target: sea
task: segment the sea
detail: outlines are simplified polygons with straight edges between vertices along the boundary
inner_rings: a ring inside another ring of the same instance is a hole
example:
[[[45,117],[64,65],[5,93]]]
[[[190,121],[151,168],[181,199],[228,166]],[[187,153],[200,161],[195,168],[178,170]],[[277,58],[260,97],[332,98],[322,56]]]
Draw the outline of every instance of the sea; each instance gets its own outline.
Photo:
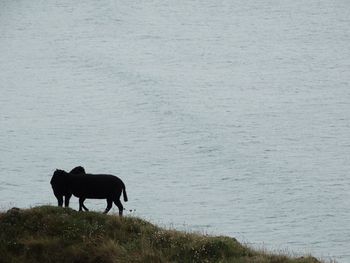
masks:
[[[125,215],[140,217],[167,228],[212,235],[231,236],[254,248],[297,256],[310,254],[326,262],[350,263],[350,0],[178,0],[90,0],[80,1],[58,0],[0,0],[0,211],[13,207],[28,208],[40,205],[58,205],[49,183],[55,169],[69,170],[81,164],[88,173],[108,173],[120,177],[126,185],[129,201],[125,204]],[[106,206],[105,200],[86,200],[85,205],[92,210],[102,212]],[[78,209],[77,199],[72,197],[71,208]],[[115,206],[110,213],[118,214]]]

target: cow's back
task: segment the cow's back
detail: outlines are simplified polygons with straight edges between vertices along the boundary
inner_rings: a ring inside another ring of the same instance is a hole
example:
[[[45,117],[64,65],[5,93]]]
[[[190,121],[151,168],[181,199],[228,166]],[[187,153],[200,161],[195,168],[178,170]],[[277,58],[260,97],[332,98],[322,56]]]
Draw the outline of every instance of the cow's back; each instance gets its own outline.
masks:
[[[83,175],[71,175],[70,186],[73,194],[78,197],[93,198],[105,198],[118,195],[121,193],[123,184],[121,180],[117,177],[112,175],[106,174],[87,174]]]

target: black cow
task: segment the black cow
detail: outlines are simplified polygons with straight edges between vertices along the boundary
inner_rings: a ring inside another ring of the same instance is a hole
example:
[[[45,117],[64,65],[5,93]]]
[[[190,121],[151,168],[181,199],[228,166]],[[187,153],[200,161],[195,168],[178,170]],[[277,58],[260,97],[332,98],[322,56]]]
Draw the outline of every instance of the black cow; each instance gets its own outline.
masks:
[[[51,183],[54,193],[58,201],[59,206],[63,206],[63,195],[65,198],[65,207],[69,206],[69,200],[72,194],[79,198],[79,212],[83,207],[86,211],[87,209],[83,204],[84,200],[88,198],[99,199],[107,199],[107,206],[104,213],[108,213],[112,206],[113,201],[118,208],[120,217],[123,213],[123,206],[120,200],[121,193],[123,192],[124,202],[128,201],[124,183],[116,176],[104,174],[91,174],[81,173],[81,171],[85,172],[84,168],[80,168],[76,167],[69,173],[63,170],[56,170],[53,175],[50,183]],[[75,173],[74,169],[80,170],[80,172]]]

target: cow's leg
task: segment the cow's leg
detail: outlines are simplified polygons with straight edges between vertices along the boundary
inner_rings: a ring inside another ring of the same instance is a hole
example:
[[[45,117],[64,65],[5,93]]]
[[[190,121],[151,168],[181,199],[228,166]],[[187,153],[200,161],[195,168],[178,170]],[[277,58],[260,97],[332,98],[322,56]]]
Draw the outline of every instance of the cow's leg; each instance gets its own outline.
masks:
[[[66,195],[65,196],[65,207],[69,207],[69,202],[72,195],[73,194],[68,194]]]
[[[89,209],[87,209],[87,208],[84,204],[84,203],[82,203],[82,207],[85,211],[89,211]],[[86,200],[84,198],[84,201],[83,202]]]
[[[56,197],[58,202],[58,206],[62,207],[63,205],[63,195],[57,194],[59,193],[54,192],[55,197]]]
[[[82,207],[84,207],[83,201],[84,203],[85,199],[86,198],[80,197],[79,200],[79,211],[82,211]]]
[[[119,211],[119,216],[122,216],[123,214],[123,209],[124,209],[122,204],[120,200],[119,199],[115,199],[117,200],[114,200],[115,205],[118,207]]]
[[[79,198],[79,211],[82,211],[83,208],[85,211],[89,211],[89,209],[86,209],[88,208],[84,205],[84,201],[87,199],[85,198]]]
[[[107,198],[107,206],[104,212],[104,214],[107,214],[110,209],[111,209],[113,202],[113,200],[109,198]]]

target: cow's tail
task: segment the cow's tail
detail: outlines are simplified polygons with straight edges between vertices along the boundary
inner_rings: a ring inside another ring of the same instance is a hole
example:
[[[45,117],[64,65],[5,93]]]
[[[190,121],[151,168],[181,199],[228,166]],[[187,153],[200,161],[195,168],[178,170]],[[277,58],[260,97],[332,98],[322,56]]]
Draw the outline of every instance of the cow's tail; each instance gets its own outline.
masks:
[[[127,195],[126,190],[124,182],[122,185],[123,196],[125,203],[126,201],[127,203],[128,199]]]

